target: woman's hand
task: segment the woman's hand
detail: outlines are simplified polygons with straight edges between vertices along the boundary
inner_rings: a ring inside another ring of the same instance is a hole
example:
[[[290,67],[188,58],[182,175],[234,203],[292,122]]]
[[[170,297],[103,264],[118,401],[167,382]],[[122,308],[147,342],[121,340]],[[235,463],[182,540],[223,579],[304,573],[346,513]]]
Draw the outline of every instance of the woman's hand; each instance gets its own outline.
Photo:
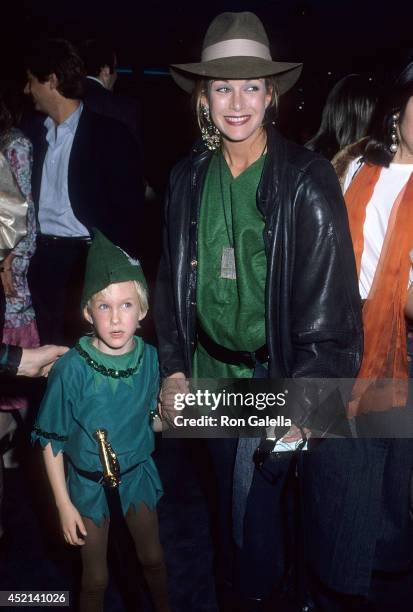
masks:
[[[166,421],[170,426],[174,427],[174,419],[180,412],[176,407],[175,403],[177,394],[180,394],[180,401],[184,401],[184,397],[189,391],[188,382],[183,372],[177,372],[165,378],[162,382],[160,397],[160,406],[159,411],[162,419]]]
[[[41,347],[30,349],[23,349],[20,363],[18,368],[17,375],[20,376],[34,377],[47,376],[50,370],[58,358],[67,352],[70,348],[66,347],[53,345],[45,345]]]
[[[286,434],[282,438],[282,442],[295,442],[303,439],[303,433],[307,440],[311,435],[311,431],[307,428],[299,429],[296,425],[292,425]]]
[[[14,255],[10,253],[3,261],[0,265],[0,277],[3,287],[5,296],[8,298],[16,297],[16,291],[13,283],[12,272],[12,264],[14,257]]]
[[[69,501],[67,501],[58,507],[59,515],[64,538],[68,544],[82,546],[85,544],[85,537],[88,535],[80,514],[75,506]],[[77,535],[80,531],[81,536]]]

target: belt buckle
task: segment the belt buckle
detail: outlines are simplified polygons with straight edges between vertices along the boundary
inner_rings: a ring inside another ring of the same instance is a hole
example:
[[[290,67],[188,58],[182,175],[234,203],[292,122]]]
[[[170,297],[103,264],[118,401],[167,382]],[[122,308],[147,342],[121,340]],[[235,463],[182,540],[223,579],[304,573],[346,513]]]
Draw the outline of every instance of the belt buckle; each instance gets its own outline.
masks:
[[[242,359],[241,363],[252,369],[254,369],[257,363],[257,361],[255,353],[253,352],[242,351],[241,353]]]

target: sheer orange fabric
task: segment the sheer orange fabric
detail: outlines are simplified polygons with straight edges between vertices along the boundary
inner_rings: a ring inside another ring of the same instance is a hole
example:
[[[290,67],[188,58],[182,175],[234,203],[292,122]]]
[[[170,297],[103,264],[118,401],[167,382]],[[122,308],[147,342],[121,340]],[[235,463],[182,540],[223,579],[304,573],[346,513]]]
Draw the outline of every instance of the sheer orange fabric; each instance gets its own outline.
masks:
[[[354,400],[349,407],[350,416],[372,410],[385,410],[395,406],[402,406],[406,403],[408,370],[406,346],[406,328],[404,312],[411,263],[409,253],[413,246],[413,173],[393,205],[382,249],[370,292],[363,308],[364,346],[364,354],[362,364],[353,393]],[[346,192],[345,196],[358,274],[359,276],[364,243],[363,227],[366,216],[366,208],[372,196],[382,168],[365,164],[353,180]],[[393,384],[373,383],[384,379],[393,379]]]

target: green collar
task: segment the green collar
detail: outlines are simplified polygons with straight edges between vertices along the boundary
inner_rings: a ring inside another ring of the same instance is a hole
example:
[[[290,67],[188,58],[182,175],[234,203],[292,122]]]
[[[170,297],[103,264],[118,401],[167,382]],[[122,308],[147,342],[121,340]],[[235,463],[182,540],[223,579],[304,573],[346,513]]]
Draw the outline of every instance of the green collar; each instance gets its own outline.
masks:
[[[109,355],[101,351],[93,346],[91,337],[85,336],[80,339],[75,348],[81,357],[93,371],[95,382],[97,386],[102,382],[102,377],[106,379],[114,392],[121,380],[129,386],[132,386],[131,378],[139,371],[141,365],[144,352],[144,341],[139,337],[134,335],[135,346],[131,351],[122,355]]]

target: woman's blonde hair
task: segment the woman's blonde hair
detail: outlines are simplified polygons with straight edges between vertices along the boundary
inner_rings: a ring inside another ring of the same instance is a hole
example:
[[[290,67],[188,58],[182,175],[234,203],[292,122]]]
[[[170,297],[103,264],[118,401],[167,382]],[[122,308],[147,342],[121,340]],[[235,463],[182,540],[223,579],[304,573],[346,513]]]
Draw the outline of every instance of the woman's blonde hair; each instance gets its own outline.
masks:
[[[141,320],[145,317],[148,311],[149,306],[148,301],[148,292],[146,287],[141,283],[139,281],[133,280],[133,283],[136,290],[140,308]],[[106,296],[107,288],[105,288],[100,291],[92,296],[88,301],[85,307],[90,313],[91,302],[96,296],[101,295]],[[137,324],[137,329],[140,329],[139,320]]]
[[[208,89],[213,79],[199,79],[195,84],[191,99],[193,108],[197,118],[198,125],[200,130],[207,127],[208,123],[202,110],[202,98],[204,97],[208,98]],[[265,113],[263,125],[265,126],[274,121],[276,117],[279,97],[277,86],[276,78],[275,76],[265,77],[265,84],[267,92],[271,92],[271,97],[270,102],[267,107]]]

